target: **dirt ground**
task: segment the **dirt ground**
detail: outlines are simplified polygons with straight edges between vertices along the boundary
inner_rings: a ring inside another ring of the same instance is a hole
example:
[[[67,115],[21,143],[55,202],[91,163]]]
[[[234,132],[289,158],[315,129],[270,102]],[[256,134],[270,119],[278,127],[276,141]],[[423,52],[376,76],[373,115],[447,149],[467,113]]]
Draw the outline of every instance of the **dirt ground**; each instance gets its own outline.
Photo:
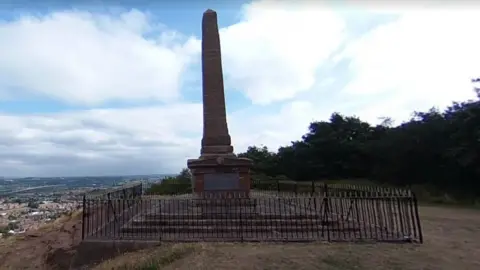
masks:
[[[420,212],[425,242],[423,245],[401,244],[349,244],[341,243],[283,244],[178,244],[126,254],[98,265],[93,269],[140,269],[152,262],[162,267],[156,269],[311,269],[336,269],[340,270],[359,269],[430,269],[434,270],[445,269],[480,269],[480,210],[432,207],[421,207]],[[0,270],[15,269],[67,269],[75,247],[79,243],[81,231],[80,219],[74,215],[59,222],[52,228],[8,241],[0,242]]]
[[[152,260],[163,269],[270,269],[320,269],[339,270],[362,269],[381,269],[396,270],[419,269],[446,270],[458,269],[467,270],[480,269],[480,211],[476,210],[433,207],[421,207],[420,212],[425,242],[423,245],[401,244],[351,244],[339,243],[291,244],[284,245],[272,244],[182,244],[123,255],[100,265],[94,269],[141,269],[140,266],[147,266]]]
[[[62,217],[55,222],[34,232],[27,233],[23,236],[17,237],[11,237],[7,239],[0,239],[0,270],[41,269],[49,270],[64,269],[68,269],[72,258],[75,253],[75,247],[81,242],[81,212],[76,212],[71,215]]]

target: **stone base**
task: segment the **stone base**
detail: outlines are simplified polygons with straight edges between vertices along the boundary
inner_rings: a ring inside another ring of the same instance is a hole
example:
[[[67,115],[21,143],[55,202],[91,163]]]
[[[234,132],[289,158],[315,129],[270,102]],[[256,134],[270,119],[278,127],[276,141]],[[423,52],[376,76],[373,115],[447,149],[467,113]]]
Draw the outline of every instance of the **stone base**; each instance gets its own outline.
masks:
[[[226,199],[222,200],[214,199],[211,200],[207,199],[203,199],[201,200],[195,201],[195,206],[198,207],[210,207],[214,206],[237,207],[256,207],[257,203],[255,199]]]
[[[195,193],[201,197],[208,198],[232,198],[249,197],[251,182],[250,170],[254,163],[250,159],[240,158],[230,155],[213,155],[211,156],[202,156],[198,159],[192,159],[188,160],[187,165],[192,174],[192,186]]]
[[[215,156],[226,156],[235,157],[235,155],[233,153],[233,147],[229,145],[227,146],[202,146],[201,151],[201,156],[200,158],[204,157]]]
[[[227,216],[233,214],[248,214],[246,213],[255,214],[256,212],[256,207],[257,205],[256,200],[252,199],[201,199],[196,202],[196,206],[200,211],[204,215],[208,215]]]
[[[196,192],[197,198],[202,199],[234,199],[249,198],[249,192],[250,191],[241,189],[235,190],[231,189],[233,190],[229,190],[223,191],[225,190],[217,191],[205,191],[205,189],[202,193],[201,191]],[[241,179],[239,179],[240,183]]]

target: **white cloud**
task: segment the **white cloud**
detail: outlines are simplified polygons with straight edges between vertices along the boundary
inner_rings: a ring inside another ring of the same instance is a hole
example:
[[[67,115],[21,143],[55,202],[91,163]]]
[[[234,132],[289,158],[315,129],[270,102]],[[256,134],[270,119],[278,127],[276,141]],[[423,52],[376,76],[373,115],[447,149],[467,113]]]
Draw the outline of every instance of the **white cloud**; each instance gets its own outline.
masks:
[[[317,70],[330,56],[338,47],[344,39],[344,26],[343,21],[339,15],[322,5],[297,5],[274,3],[269,1],[251,3],[244,8],[243,18],[241,22],[221,30],[222,53],[227,81],[227,86],[243,91],[254,104],[267,104],[292,98],[301,92],[309,90],[315,83]]]
[[[430,8],[432,9],[418,9],[403,12],[399,19],[393,22],[380,26],[349,46],[344,55],[351,59],[350,68],[353,78],[344,90],[344,94],[352,99],[368,101],[363,108],[358,109],[357,114],[370,121],[379,116],[391,116],[397,120],[406,120],[414,110],[425,110],[433,106],[438,106],[442,108],[450,104],[453,100],[460,101],[475,97],[470,80],[480,74],[480,37],[474,34],[480,22],[480,11],[475,9],[466,10]]]
[[[201,104],[175,104],[159,107],[128,109],[111,109],[93,110],[37,115],[0,115],[0,154],[0,170],[4,176],[29,176],[124,174],[155,173],[174,173],[186,165],[187,158],[197,158],[200,153],[200,145],[202,126]],[[228,116],[232,142],[237,153],[244,151],[251,145],[265,145],[273,150],[298,138],[306,132],[313,115],[318,115],[318,109],[308,102],[293,102],[285,105],[279,112],[262,113],[258,115],[249,110],[239,111]]]
[[[138,11],[133,10],[116,16],[101,15],[84,12],[57,12],[43,16],[22,16],[18,21],[0,22],[0,97],[18,96],[24,90],[31,95],[43,95],[61,100],[69,103],[95,105],[111,100],[134,100],[151,99],[170,101],[179,97],[180,78],[186,67],[198,51],[198,40],[183,38],[180,42],[178,33],[170,32],[160,25],[153,24],[147,15]],[[157,33],[163,30],[159,38],[145,38],[152,33]]]
[[[186,165],[186,159],[198,156],[202,122],[201,115],[201,106],[197,104],[175,104],[161,107],[130,109],[111,109],[83,111],[38,115],[26,115],[22,116],[6,115],[0,116],[1,125],[0,130],[0,169],[3,175],[74,175],[97,174],[132,174],[144,172],[171,172]]]
[[[406,119],[413,110],[446,105],[453,100],[463,100],[474,96],[470,82],[480,68],[480,39],[474,35],[478,21],[475,10],[462,13],[456,11],[379,11],[399,15],[399,19],[374,29],[353,43],[347,43],[343,18],[321,6],[295,6],[257,3],[246,6],[242,22],[221,30],[224,67],[228,89],[234,87],[244,92],[255,104],[228,115],[229,127],[236,152],[244,151],[248,145],[265,145],[273,149],[301,138],[312,120],[326,120],[333,111],[360,116],[364,120],[375,122],[382,116],[391,116],[398,122]],[[68,102],[91,105],[111,100],[154,99],[168,101],[177,98],[183,72],[198,53],[198,40],[182,37],[180,33],[165,31],[163,26],[152,24],[147,15],[132,10],[117,18],[83,13],[65,12],[37,18],[25,16],[17,22],[0,23],[0,97],[14,94],[20,88]],[[3,175],[83,175],[175,172],[186,165],[186,159],[199,156],[202,122],[201,104],[172,103],[161,107],[75,111],[38,115],[0,115],[0,169]],[[326,88],[334,90],[339,81],[348,79],[341,74],[317,75],[319,68],[333,65],[330,59],[342,45],[347,45],[346,50],[334,59],[350,60],[351,79],[343,91],[324,94]],[[277,110],[272,110],[272,106],[257,106],[290,99]],[[308,100],[302,94],[308,90],[312,90]]]
[[[245,151],[249,145],[264,145],[275,151],[280,147],[288,145],[292,141],[297,140],[308,131],[308,126],[311,122],[320,118],[328,118],[330,114],[329,108],[321,108],[309,102],[303,101],[293,101],[282,106],[278,111],[274,111],[259,113],[257,110],[250,108],[234,113],[229,117],[230,130],[232,134],[232,140],[235,145],[235,151],[240,152]]]

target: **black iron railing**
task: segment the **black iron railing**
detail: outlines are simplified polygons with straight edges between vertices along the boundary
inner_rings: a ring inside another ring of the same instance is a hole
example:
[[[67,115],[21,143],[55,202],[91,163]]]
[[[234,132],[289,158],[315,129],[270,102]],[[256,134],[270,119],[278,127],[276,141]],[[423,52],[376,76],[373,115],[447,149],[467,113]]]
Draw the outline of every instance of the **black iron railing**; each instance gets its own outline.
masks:
[[[116,218],[120,213],[114,211],[119,208],[113,204],[121,201],[128,204],[126,208],[122,206],[124,210],[131,209],[131,203],[141,198],[143,191],[143,182],[135,182],[119,187],[95,191],[84,194],[82,206],[83,206],[82,219],[82,240],[90,233],[93,233],[99,230],[111,223],[117,223],[120,221]],[[134,213],[127,211],[121,215],[126,218],[129,217],[128,213]]]
[[[267,190],[251,190],[249,198],[219,198],[204,194],[197,195],[189,194],[174,196],[147,196],[127,199],[85,198],[84,203],[84,212],[89,214],[85,216],[83,238],[87,239],[179,241],[358,241],[394,241],[423,242],[416,198],[412,192],[405,190],[355,186],[316,185],[314,190],[298,192]]]
[[[190,181],[177,181],[169,179],[156,183],[152,183],[149,187],[149,188],[145,190],[144,194],[147,195],[177,195],[188,194],[192,193],[192,185]]]
[[[98,190],[89,192],[84,195],[87,199],[131,199],[141,197],[144,184],[143,182],[138,181],[136,182],[128,183],[128,184],[117,187]]]
[[[280,194],[284,194],[284,193],[300,195],[315,194],[324,194],[327,190],[332,194],[339,194],[344,193],[350,196],[357,194],[364,196],[370,195],[373,196],[413,196],[412,192],[408,189],[392,187],[384,187],[372,185],[346,184],[325,184],[313,181],[305,181],[301,182],[291,181],[252,181],[252,189],[259,191],[263,191],[274,192]]]

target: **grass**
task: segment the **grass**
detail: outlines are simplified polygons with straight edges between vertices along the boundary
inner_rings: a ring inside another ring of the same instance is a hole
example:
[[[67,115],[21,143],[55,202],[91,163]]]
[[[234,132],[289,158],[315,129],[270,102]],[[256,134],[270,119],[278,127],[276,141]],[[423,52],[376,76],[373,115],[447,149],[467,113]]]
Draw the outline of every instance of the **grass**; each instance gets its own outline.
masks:
[[[197,247],[196,245],[180,244],[176,244],[172,245],[166,245],[159,248],[153,248],[144,250],[137,252],[127,253],[112,260],[108,260],[92,269],[101,270],[110,270],[114,269],[121,270],[154,270],[159,269],[176,261],[188,256],[194,252]]]
[[[475,200],[455,197],[450,194],[436,190],[434,187],[426,185],[416,185],[409,188],[416,194],[420,204],[427,205],[437,205],[459,207],[476,208],[480,209],[480,199]],[[269,177],[265,175],[254,175],[254,186],[259,189],[276,190],[278,189],[286,191],[303,193],[309,193],[312,189],[312,184],[310,181],[298,182],[290,180],[283,176],[275,177]],[[191,192],[191,183],[189,179],[172,178],[163,180],[160,184],[153,184],[146,192],[147,195],[164,195],[185,194]],[[383,187],[396,188],[387,184],[379,184],[366,179],[330,179],[328,180],[320,180],[315,182],[315,186],[319,187],[325,184],[333,185],[335,184],[354,185],[378,187]]]
[[[462,197],[463,196],[455,196],[447,192],[441,191],[432,186],[426,185],[414,185],[407,188],[414,192],[418,200],[419,204],[426,206],[443,206],[448,207],[469,208],[480,209],[480,198],[475,199]],[[371,186],[380,186],[390,188],[395,188],[395,186],[392,186],[385,183],[380,185],[367,179],[347,179],[343,180],[328,180],[320,181],[315,185],[320,185],[324,183],[329,184],[339,184]],[[306,183],[310,184],[309,182]]]
[[[162,183],[157,184],[153,184],[147,191],[146,189],[146,195],[171,195],[189,193],[192,189],[191,184],[192,183],[187,180],[166,179],[161,182]]]
[[[297,269],[312,270],[316,269],[339,270],[365,270],[369,269],[408,270],[426,269],[441,270],[461,269],[466,270],[480,269],[480,211],[469,209],[458,209],[438,207],[425,207],[421,206],[420,211],[425,241],[424,245],[406,244],[361,244],[343,243],[277,244],[255,243],[210,243],[178,244],[125,254],[116,258],[103,263],[93,269],[150,269],[229,269],[233,270],[246,269],[273,269],[284,270]]]

